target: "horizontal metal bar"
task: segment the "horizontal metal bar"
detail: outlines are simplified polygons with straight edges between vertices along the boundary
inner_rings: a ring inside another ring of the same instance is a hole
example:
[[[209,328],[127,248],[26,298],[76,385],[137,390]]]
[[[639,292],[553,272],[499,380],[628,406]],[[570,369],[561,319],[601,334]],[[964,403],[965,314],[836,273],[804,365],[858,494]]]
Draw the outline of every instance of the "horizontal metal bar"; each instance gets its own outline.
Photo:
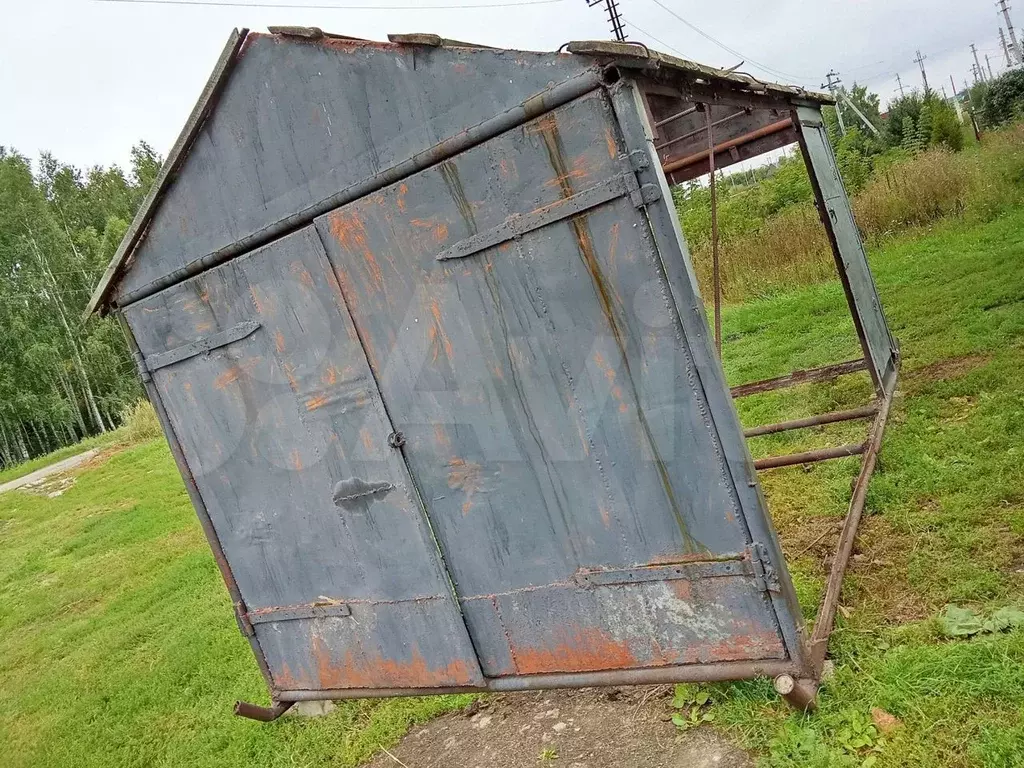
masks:
[[[253,625],[265,623],[320,618],[351,616],[351,607],[347,604],[327,604],[323,605],[314,605],[289,608],[278,608],[259,611],[254,611],[247,613],[248,620]]]
[[[864,452],[866,443],[861,443],[829,448],[819,449],[799,453],[768,457],[755,460],[754,465],[757,470],[776,468],[858,455]]]
[[[765,660],[761,661],[741,661],[590,672],[537,674],[485,679],[485,685],[477,687],[411,688],[293,690],[275,691],[275,699],[281,701],[303,701],[401,697],[488,691],[502,692],[612,686],[665,684],[688,682],[715,682],[764,678],[774,678],[782,674],[789,674],[795,677],[806,677],[808,672],[790,660]]]
[[[844,576],[852,552],[858,526],[866,501],[866,495],[880,450],[896,384],[898,374],[893,376],[886,391],[866,445],[863,462],[855,484],[848,511],[840,535],[823,599],[816,620],[810,643],[811,662],[816,673],[820,671],[826,655],[828,642],[834,624]]]
[[[163,277],[117,298],[117,307],[122,309],[174,284],[181,282],[216,266],[235,256],[257,248],[311,223],[315,218],[404,179],[501,134],[601,87],[604,81],[604,70],[594,67],[539,92],[517,105],[446,138],[429,148],[353,184],[276,222],[265,226]]]
[[[154,371],[227,345],[246,338],[260,328],[261,324],[257,321],[246,321],[237,324],[225,330],[164,352],[152,355],[142,361],[147,370]]]
[[[876,403],[868,406],[842,411],[831,412],[808,417],[752,427],[744,431],[744,436],[748,438],[798,429],[871,417],[878,413],[879,407]]]
[[[867,364],[864,358],[860,359],[806,370],[798,370],[782,376],[735,386],[730,389],[733,398],[737,398],[811,382],[829,381],[843,375],[860,371],[867,370]]]
[[[694,137],[708,130],[708,125],[703,125],[687,133],[669,140],[659,145],[655,145],[655,150],[660,151],[670,146]],[[749,114],[748,110],[742,109],[741,110],[730,114],[711,123],[711,127],[713,128],[730,121],[740,116]]]
[[[234,708],[234,714],[238,716],[262,722],[271,722],[279,718],[292,707],[295,703],[294,701],[275,702],[272,707],[264,707],[247,702],[240,701],[236,701]]]
[[[727,151],[732,148],[773,134],[780,133],[793,127],[792,117],[773,123],[717,145],[713,148],[715,154]],[[663,164],[663,170],[666,175],[675,171],[705,160],[711,155],[711,150],[707,149],[673,161]]]
[[[582,571],[576,575],[576,582],[586,586],[601,586],[674,580],[695,580],[731,576],[754,576],[753,564],[744,555],[740,554],[724,559],[709,561],[680,563],[632,568],[628,569]]]
[[[484,250],[518,238],[530,232],[584,212],[609,201],[627,195],[629,190],[623,176],[615,176],[582,191],[526,214],[514,214],[499,225],[489,230],[475,234],[448,247],[436,256],[438,261],[467,257]]]
[[[654,124],[654,128],[659,128],[667,124],[692,114],[698,111],[696,106],[692,106],[659,121]]]

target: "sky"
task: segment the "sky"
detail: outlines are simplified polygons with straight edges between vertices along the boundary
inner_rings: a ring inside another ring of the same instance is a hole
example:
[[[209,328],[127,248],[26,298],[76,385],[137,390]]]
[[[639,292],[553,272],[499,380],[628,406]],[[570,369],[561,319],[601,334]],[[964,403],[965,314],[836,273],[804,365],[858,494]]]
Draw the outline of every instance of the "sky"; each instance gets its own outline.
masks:
[[[553,50],[569,40],[610,38],[611,34],[602,5],[588,9],[586,0],[219,0],[236,6],[188,5],[191,0],[3,0],[5,23],[0,29],[0,143],[33,158],[46,149],[62,161],[84,168],[115,163],[127,166],[130,146],[143,139],[165,156],[182,127],[232,28],[263,30],[269,25],[317,26],[334,33],[381,40],[390,32],[433,32],[446,37],[510,48]],[[992,0],[730,0],[712,3],[694,0],[617,0],[629,39],[713,66],[731,67],[744,60],[741,70],[762,78],[820,88],[829,69],[838,71],[844,84],[865,83],[886,101],[897,94],[897,72],[906,88],[921,87],[921,72],[913,60],[920,49],[931,87],[950,89],[950,74],[961,89],[973,61],[969,46],[975,43],[983,65],[986,52],[996,75],[1006,69],[997,32],[1003,22]],[[1024,5],[1010,12],[1018,29],[1024,25]],[[252,7],[269,2],[281,7]]]

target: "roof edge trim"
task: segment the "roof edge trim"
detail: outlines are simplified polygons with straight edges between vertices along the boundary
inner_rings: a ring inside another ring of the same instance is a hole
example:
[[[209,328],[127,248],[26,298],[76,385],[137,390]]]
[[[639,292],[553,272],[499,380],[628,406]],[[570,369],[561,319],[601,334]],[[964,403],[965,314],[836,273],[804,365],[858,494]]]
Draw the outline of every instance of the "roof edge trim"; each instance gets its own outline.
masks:
[[[203,126],[223,88],[249,32],[248,28],[236,29],[230,34],[213,70],[188,119],[168,155],[159,173],[95,290],[83,315],[83,323],[95,312],[104,315],[109,307],[109,294],[121,272],[156,212],[159,202],[179,169],[199,131]]]

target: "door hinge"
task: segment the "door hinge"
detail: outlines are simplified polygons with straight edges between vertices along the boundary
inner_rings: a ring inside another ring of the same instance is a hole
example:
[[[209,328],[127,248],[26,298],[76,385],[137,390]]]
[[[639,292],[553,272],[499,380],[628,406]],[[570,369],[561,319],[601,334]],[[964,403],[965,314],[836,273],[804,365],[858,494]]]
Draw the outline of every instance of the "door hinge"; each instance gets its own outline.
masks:
[[[658,200],[661,195],[659,187],[653,184],[640,184],[637,175],[650,166],[650,160],[646,152],[642,150],[635,150],[626,155],[621,153],[619,160],[628,195],[633,205],[638,209]]]
[[[143,355],[137,350],[133,350],[132,355],[138,371],[141,378],[144,383],[148,383],[152,381],[152,374]]]
[[[753,542],[750,551],[751,560],[755,575],[755,584],[759,591],[782,592],[777,570],[770,560],[767,547],[761,542]]]
[[[234,605],[236,619],[240,632],[246,637],[251,637],[255,636],[255,629],[242,602],[236,602]]]

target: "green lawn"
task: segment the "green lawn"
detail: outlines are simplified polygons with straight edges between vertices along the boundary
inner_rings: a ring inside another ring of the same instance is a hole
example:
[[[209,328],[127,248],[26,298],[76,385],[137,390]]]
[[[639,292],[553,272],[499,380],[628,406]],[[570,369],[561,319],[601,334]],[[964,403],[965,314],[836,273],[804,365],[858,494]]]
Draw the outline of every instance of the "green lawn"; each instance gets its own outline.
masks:
[[[716,722],[773,764],[839,766],[877,757],[877,766],[1024,766],[1024,630],[955,642],[940,637],[932,617],[949,601],[985,612],[1023,601],[1024,569],[1024,211],[981,226],[949,225],[888,246],[873,258],[882,297],[905,356],[901,384],[843,602],[847,613],[833,637],[832,654],[838,670],[821,695],[821,711],[811,718],[795,714],[778,701],[765,682],[712,687]],[[0,739],[6,764],[16,766],[234,766],[353,765],[397,739],[410,723],[465,703],[465,697],[345,704],[327,718],[260,725],[230,715],[234,698],[267,701],[254,661],[232,618],[230,604],[165,444],[157,440],[117,452],[106,463],[82,473],[73,489],[53,500],[16,492],[0,495]],[[726,310],[726,366],[733,383],[858,355],[838,286],[831,283]],[[823,557],[835,543],[834,527],[845,511],[855,460],[764,473],[763,480],[809,617],[813,616],[824,578]],[[849,377],[835,387],[758,396],[740,402],[748,424],[858,404],[869,394],[863,377]],[[758,454],[849,441],[863,435],[863,425],[850,424],[759,440]],[[873,707],[882,707],[902,721],[874,753],[853,747]]]

